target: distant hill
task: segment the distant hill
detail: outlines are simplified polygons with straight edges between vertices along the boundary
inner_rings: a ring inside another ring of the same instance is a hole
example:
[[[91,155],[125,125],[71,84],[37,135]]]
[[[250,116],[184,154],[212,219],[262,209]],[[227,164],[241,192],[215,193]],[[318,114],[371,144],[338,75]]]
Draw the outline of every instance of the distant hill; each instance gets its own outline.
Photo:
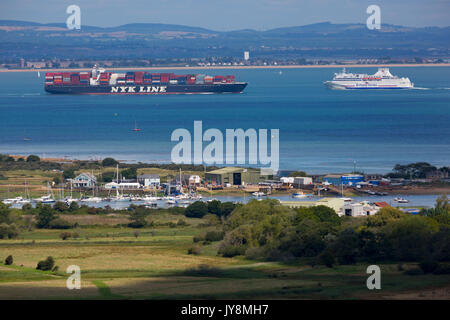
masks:
[[[312,58],[378,58],[388,56],[392,58],[409,57],[450,57],[449,41],[450,37],[450,27],[440,28],[436,27],[416,28],[391,25],[382,25],[381,30],[368,30],[364,24],[333,24],[329,22],[318,23],[309,25],[278,28],[265,31],[258,31],[249,29],[221,32],[198,27],[178,25],[150,23],[138,23],[112,27],[82,26],[82,30],[68,30],[63,23],[42,24],[30,22],[7,20],[0,20],[0,59],[23,57],[27,59],[50,58],[104,59],[115,58],[185,58],[218,56],[223,57],[241,57],[244,50],[251,50],[251,57],[289,57]]]

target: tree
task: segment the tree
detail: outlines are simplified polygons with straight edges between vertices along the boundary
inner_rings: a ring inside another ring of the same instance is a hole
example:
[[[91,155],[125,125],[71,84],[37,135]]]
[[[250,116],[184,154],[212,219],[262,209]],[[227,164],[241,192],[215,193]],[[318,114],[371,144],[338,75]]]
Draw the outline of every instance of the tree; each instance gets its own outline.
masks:
[[[337,259],[340,264],[355,264],[359,253],[358,249],[359,247],[359,238],[357,233],[352,229],[346,229],[340,233],[335,243],[334,242],[333,252]]]
[[[78,203],[75,201],[74,201],[70,203],[68,210],[71,212],[77,211],[80,207]]]
[[[392,207],[388,206],[390,207],[384,207],[382,208],[373,216],[368,217],[367,222],[367,226],[370,227],[377,227],[385,225],[392,221],[400,219],[406,215],[399,209]]]
[[[12,222],[11,219],[11,215],[10,217],[11,210],[8,205],[7,205],[0,201],[0,223],[4,223],[8,224]]]
[[[1,224],[0,225],[0,239],[12,239],[17,237],[19,233],[17,227],[13,224],[9,224],[3,223]]]
[[[26,161],[29,162],[40,162],[40,157],[36,155],[31,155],[27,157]]]
[[[112,182],[113,179],[115,179],[115,175],[116,175],[114,171],[107,171],[102,174],[102,181],[105,182]]]
[[[204,202],[200,201],[196,201],[188,206],[185,211],[185,216],[191,218],[201,218],[205,216],[208,212],[208,208],[206,204]]]
[[[126,169],[121,172],[122,176],[123,176],[128,179],[136,179],[137,177],[137,169],[135,167],[131,167],[127,169]]]
[[[12,265],[13,263],[13,256],[11,255],[9,255],[5,260],[4,264],[7,265]]]
[[[148,214],[147,213],[145,209],[141,208],[138,207],[133,210],[129,218],[131,221],[128,225],[129,227],[136,228],[140,228],[145,227],[147,223],[146,218]]]
[[[303,177],[307,176],[307,173],[303,171],[293,171],[295,172],[291,172],[289,175],[289,177]]]
[[[324,250],[318,257],[318,262],[323,265],[324,265],[329,268],[332,268],[335,263],[335,259],[331,252],[328,250]]]
[[[213,201],[208,202],[207,206],[209,214],[210,213],[219,216],[221,215],[221,202],[217,200],[213,200]]]
[[[65,170],[64,170],[63,174],[63,178],[66,179],[71,179],[75,178],[75,173],[74,169],[67,169]]]
[[[39,228],[48,228],[50,224],[50,222],[56,218],[54,211],[50,205],[43,205],[40,209],[37,218],[36,226]]]
[[[66,240],[72,236],[73,235],[69,232],[64,232],[60,233],[59,237],[63,240]]]
[[[102,165],[102,166],[106,167],[115,166],[118,164],[118,163],[119,162],[114,159],[109,157],[104,159],[103,158]]]
[[[53,209],[55,210],[62,213],[68,210],[69,206],[64,202],[60,201],[58,201],[54,204]]]
[[[49,256],[46,260],[39,261],[36,268],[37,270],[48,271],[52,270],[54,266],[55,261],[54,261],[53,257]]]
[[[339,225],[341,221],[339,217],[333,209],[329,207],[322,205],[318,205],[320,206],[314,206],[310,208],[315,216],[317,216],[321,222],[328,222]]]
[[[226,217],[230,215],[236,207],[236,206],[237,205],[232,202],[224,202],[222,203],[221,204],[221,216]]]

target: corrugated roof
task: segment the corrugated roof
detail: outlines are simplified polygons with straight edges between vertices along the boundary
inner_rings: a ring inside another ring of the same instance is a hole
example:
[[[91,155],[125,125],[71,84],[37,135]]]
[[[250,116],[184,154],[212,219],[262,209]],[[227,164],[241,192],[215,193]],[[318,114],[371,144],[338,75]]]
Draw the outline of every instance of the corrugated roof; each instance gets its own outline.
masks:
[[[140,179],[157,179],[161,177],[157,174],[141,174],[143,175],[138,175],[137,178]]]
[[[217,169],[206,173],[209,174],[222,174],[238,172],[244,172],[245,170],[248,172],[260,172],[260,170],[258,169],[247,168],[233,167],[225,167],[223,168]]]

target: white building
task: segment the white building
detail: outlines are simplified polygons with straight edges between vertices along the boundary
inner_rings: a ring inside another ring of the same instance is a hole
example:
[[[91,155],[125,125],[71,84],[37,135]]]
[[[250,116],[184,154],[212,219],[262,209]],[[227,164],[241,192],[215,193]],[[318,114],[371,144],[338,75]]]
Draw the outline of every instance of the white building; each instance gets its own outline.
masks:
[[[141,175],[138,175],[137,177],[137,181],[142,185],[148,187],[159,187],[160,185],[160,176],[157,174],[145,174]]]
[[[376,214],[380,209],[380,207],[365,201],[362,202],[356,203],[348,203],[344,205],[339,213],[338,212],[339,216],[350,216],[354,217],[363,216],[367,216]]]
[[[109,190],[114,189],[118,189],[122,190],[127,189],[139,189],[141,188],[141,184],[136,182],[123,182],[119,183],[115,182],[111,182],[106,184],[105,183],[104,189]]]
[[[281,177],[280,180],[283,184],[293,184],[294,182],[294,177]]]
[[[72,181],[72,186],[76,188],[93,188],[97,185],[97,180],[95,176],[89,173],[82,173],[75,177]]]
[[[311,177],[294,177],[293,185],[309,185],[313,184],[313,181]]]
[[[191,175],[189,178],[189,185],[192,186],[199,186],[201,183],[201,177],[197,175]]]
[[[250,56],[250,55],[249,51],[245,51],[244,54],[244,60],[247,61],[249,60]]]

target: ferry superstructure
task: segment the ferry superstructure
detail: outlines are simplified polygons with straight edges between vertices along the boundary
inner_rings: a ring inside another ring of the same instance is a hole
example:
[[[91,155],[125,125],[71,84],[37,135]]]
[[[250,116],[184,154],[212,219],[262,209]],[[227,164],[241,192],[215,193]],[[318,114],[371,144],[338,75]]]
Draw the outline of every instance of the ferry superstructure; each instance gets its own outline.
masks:
[[[324,84],[333,89],[409,89],[414,87],[414,85],[409,78],[402,77],[402,78],[392,75],[388,68],[379,68],[377,72],[374,75],[347,73],[345,68],[339,73],[335,73],[333,80],[324,82]]]

